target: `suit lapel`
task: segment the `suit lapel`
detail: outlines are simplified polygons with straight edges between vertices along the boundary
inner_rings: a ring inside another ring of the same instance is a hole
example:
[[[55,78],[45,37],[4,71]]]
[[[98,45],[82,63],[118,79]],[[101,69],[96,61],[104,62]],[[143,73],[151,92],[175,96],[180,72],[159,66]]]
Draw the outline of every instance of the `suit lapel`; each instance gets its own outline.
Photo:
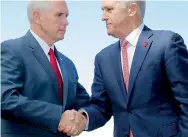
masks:
[[[53,86],[55,92],[57,96],[57,98],[60,104],[60,101],[61,103],[60,98],[58,86],[57,79],[54,72],[53,71],[53,70],[50,63],[49,62],[49,61],[44,52],[39,44],[30,32],[28,30],[28,34],[27,32],[26,37],[27,37],[29,42],[29,46],[32,50],[32,52],[34,56],[38,61],[44,69],[49,76],[51,78],[49,78]]]
[[[110,52],[111,57],[110,59],[111,65],[113,69],[117,82],[119,85],[121,92],[122,96],[124,96],[126,100],[126,98],[127,94],[125,93],[127,93],[125,87],[123,76],[121,61],[121,54],[120,45],[120,41],[116,42],[113,46],[114,46],[111,53]]]
[[[147,54],[152,43],[152,38],[151,38],[153,34],[151,30],[145,26],[141,34],[137,43],[136,48],[134,55],[133,60],[131,67],[130,75],[129,80],[128,97],[128,101],[133,90],[134,84],[136,80],[136,78],[141,67]]]
[[[54,51],[60,67],[62,74],[63,78],[62,76],[63,82],[63,105],[65,108],[67,100],[68,88],[68,77],[67,73],[68,75],[66,68],[65,69],[66,64],[65,66],[65,61],[61,56],[55,47],[54,46]]]

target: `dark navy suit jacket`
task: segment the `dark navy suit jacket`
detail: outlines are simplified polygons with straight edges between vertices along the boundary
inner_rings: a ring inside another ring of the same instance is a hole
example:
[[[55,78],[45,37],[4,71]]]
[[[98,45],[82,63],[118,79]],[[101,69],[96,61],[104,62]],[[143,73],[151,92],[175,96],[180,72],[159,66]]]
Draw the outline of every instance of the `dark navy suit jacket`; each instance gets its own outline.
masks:
[[[92,97],[91,102],[92,106],[85,108],[89,115],[89,130],[93,130],[104,125],[110,118],[113,114],[114,122],[114,137],[126,137],[128,134],[130,128],[131,128],[135,137],[169,137],[171,136],[188,137],[188,50],[187,50],[183,40],[179,35],[170,31],[157,31],[151,30],[145,26],[139,38],[134,55],[130,73],[128,93],[126,90],[123,78],[120,53],[120,43],[119,41],[109,46],[96,55],[95,62],[95,70],[94,81],[92,87]],[[147,41],[147,47],[143,46]]]
[[[68,109],[75,109],[77,110],[81,107],[88,105],[89,97],[82,85],[78,83],[78,77],[76,69],[74,65],[71,60],[66,57],[55,49],[55,54],[59,64],[63,77],[63,102],[61,102],[59,92],[57,80],[54,73],[50,63],[42,49],[36,40],[29,31],[26,35],[20,38],[6,41],[1,44],[1,132],[3,137],[40,137],[44,136],[49,137],[62,137],[62,134],[57,131],[58,125],[60,121],[61,116],[64,111]]]

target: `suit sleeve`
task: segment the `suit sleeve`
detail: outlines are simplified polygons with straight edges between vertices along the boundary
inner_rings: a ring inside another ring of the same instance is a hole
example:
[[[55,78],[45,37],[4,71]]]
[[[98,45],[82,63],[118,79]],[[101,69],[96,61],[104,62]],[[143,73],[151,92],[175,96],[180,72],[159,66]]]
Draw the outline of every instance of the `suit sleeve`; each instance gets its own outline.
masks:
[[[77,91],[76,96],[76,110],[78,110],[83,107],[85,107],[89,105],[89,102],[90,98],[84,87],[78,82],[77,85],[77,89],[76,93]]]
[[[62,106],[57,105],[38,100],[32,100],[25,96],[24,95],[23,87],[24,85],[24,66],[21,57],[19,56],[19,52],[17,51],[15,47],[11,46],[8,44],[2,43],[1,46],[1,117],[4,117],[10,119],[19,119],[19,121],[24,121],[40,128],[56,133],[62,113]]]
[[[171,40],[169,45],[167,47],[165,53],[165,65],[168,78],[170,85],[171,88],[174,94],[175,99],[176,99],[179,105],[179,123],[180,137],[187,137],[188,133],[188,50],[187,50],[183,40],[178,34],[174,34]]]
[[[89,107],[85,108],[84,108],[87,113],[89,118],[89,122],[88,131],[90,131],[98,128],[102,126],[111,118],[112,114],[112,109],[110,101],[108,95],[107,95],[104,83],[98,62],[98,56],[96,56],[95,61],[94,79],[93,81],[92,88],[92,94],[90,102],[91,104]]]
[[[90,97],[85,88],[79,83],[79,79],[78,74],[76,68],[72,62],[76,75],[76,82],[77,80],[76,89],[76,101],[75,105],[76,103],[75,108],[77,110],[81,109],[80,108],[88,106],[89,104]]]

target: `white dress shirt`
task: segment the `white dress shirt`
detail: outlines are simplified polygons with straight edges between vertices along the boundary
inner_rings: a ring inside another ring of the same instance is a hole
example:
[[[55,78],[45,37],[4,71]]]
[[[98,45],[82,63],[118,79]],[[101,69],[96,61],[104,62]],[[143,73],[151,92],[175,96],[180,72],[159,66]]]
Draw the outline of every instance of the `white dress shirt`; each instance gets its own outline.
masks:
[[[142,24],[130,33],[125,39],[127,42],[128,40],[128,45],[126,46],[127,50],[128,58],[129,70],[129,74],[130,72],[131,67],[133,59],[133,58],[135,51],[138,40],[141,33],[144,27],[144,26],[143,22]],[[122,54],[122,50],[121,53],[121,61],[122,69],[123,71],[123,67]],[[122,41],[121,39],[120,42]]]
[[[50,55],[48,54],[50,49],[51,48],[54,52],[54,45],[49,46],[45,41],[36,34],[30,29],[31,34],[32,34],[39,44],[47,57],[50,62]],[[62,74],[59,64],[57,60],[57,57],[56,60],[61,76],[62,76]],[[63,77],[62,78],[63,80]]]

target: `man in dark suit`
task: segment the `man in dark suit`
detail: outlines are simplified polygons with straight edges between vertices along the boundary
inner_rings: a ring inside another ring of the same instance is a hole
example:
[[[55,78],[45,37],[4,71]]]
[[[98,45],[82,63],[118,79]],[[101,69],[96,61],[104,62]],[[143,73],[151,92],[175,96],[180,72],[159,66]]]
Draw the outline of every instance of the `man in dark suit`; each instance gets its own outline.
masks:
[[[106,23],[106,24],[108,34],[121,40],[107,47],[97,54],[95,60],[95,70],[94,81],[92,87],[92,91],[91,106],[84,108],[85,113],[87,113],[89,121],[88,130],[93,130],[102,126],[109,120],[112,115],[114,119],[114,137],[178,137],[188,137],[188,52],[181,36],[173,32],[160,30],[158,31],[149,29],[148,27],[143,24],[143,21],[145,9],[145,1],[106,1],[102,1],[103,19]]]
[[[63,39],[68,23],[67,19],[68,11],[65,1],[30,1],[28,5],[28,16],[30,24],[30,29],[24,37],[5,41],[1,45],[1,137],[60,137],[69,135],[63,134],[62,131],[65,127],[69,126],[74,122],[79,127],[80,131],[76,129],[72,134],[77,134],[82,130],[85,128],[86,122],[85,116],[75,110],[88,104],[89,97],[83,86],[78,81],[78,77],[76,69],[72,61],[59,52],[58,52],[53,43]],[[74,117],[70,117],[71,114]]]

